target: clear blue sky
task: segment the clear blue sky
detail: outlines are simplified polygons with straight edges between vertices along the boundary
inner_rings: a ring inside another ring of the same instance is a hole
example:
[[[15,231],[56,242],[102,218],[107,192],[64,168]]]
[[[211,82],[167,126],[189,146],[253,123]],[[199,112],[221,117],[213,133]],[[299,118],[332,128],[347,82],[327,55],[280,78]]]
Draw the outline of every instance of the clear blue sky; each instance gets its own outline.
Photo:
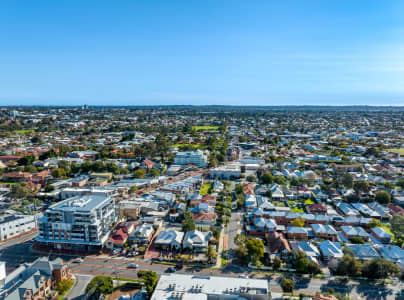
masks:
[[[404,105],[404,0],[301,0],[291,1],[183,0],[74,1],[0,0],[0,105],[32,104],[51,105],[118,105],[183,104],[280,105]]]

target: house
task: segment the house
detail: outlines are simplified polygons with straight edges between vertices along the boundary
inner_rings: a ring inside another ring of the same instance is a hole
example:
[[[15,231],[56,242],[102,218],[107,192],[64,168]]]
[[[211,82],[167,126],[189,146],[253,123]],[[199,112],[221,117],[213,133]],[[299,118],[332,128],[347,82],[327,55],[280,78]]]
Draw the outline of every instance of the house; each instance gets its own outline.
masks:
[[[61,259],[57,259],[51,262],[48,258],[42,257],[30,264],[26,263],[21,265],[12,272],[4,277],[0,286],[0,298],[6,300],[23,299],[28,300],[45,299],[51,295],[51,289],[56,289],[59,282],[65,279],[69,279],[71,276],[69,271]],[[5,276],[5,262],[0,263],[0,268],[3,268],[2,272]]]
[[[325,224],[327,225],[321,224],[311,224],[311,227],[313,231],[315,237],[320,238],[327,239],[332,241],[336,241],[338,233],[337,232],[332,225]]]
[[[251,210],[257,206],[257,203],[256,198],[254,194],[246,194],[244,203],[247,210]]]
[[[209,241],[212,236],[212,232],[204,232],[196,230],[192,230],[194,231],[188,231],[185,235],[183,242],[183,249],[187,249],[192,250],[196,252],[203,252],[207,250],[208,248]]]
[[[0,161],[3,163],[7,164],[9,162],[14,161],[12,162],[16,162],[20,159],[24,157],[21,155],[2,155],[4,156],[0,156]]]
[[[271,254],[278,254],[282,257],[286,257],[287,255],[291,250],[290,246],[287,240],[285,239],[283,234],[275,231],[270,231],[270,232],[266,234],[267,240],[268,249]]]
[[[404,250],[398,246],[396,245],[375,245],[377,251],[378,251],[382,258],[388,259],[395,263],[404,262]]]
[[[306,209],[308,213],[319,214],[319,213],[324,214],[328,213],[327,212],[327,207],[323,204],[309,204],[311,205],[306,205]]]
[[[368,244],[348,244],[347,247],[351,249],[354,253],[354,257],[360,260],[370,260],[376,258],[380,258],[379,254],[372,245]]]
[[[273,200],[283,200],[285,196],[281,188],[278,184],[274,183],[269,186],[269,188],[271,192],[271,196]]]
[[[336,204],[336,207],[339,212],[346,216],[359,216],[361,215],[358,210],[354,209],[352,206],[347,203],[343,202],[340,202]]]
[[[216,180],[213,185],[213,191],[217,192],[218,193],[222,191],[223,191],[224,187],[223,183],[217,180]]]
[[[274,219],[270,219],[261,217],[257,217],[253,219],[254,231],[263,232],[261,231],[266,231],[268,232],[277,230],[277,225]]]
[[[158,235],[154,241],[154,244],[158,247],[169,250],[180,250],[182,246],[182,241],[184,236],[184,232],[182,232],[174,230],[162,230],[164,231],[160,231]]]
[[[37,173],[33,175],[31,179],[34,184],[39,184],[43,186],[45,186],[48,178],[50,177],[51,172],[48,170],[44,170],[42,171]]]
[[[309,259],[318,263],[318,259],[320,258],[320,252],[315,245],[310,242],[304,241],[290,241],[290,245],[292,249],[293,250],[302,251],[306,254]]]
[[[344,255],[341,244],[338,242],[333,242],[329,240],[325,240],[327,241],[320,242],[318,245],[321,254],[323,259],[326,261],[330,261],[333,259],[338,259],[343,257]]]
[[[391,242],[392,236],[386,232],[383,228],[377,227],[373,228],[370,229],[372,230],[370,230],[373,237],[374,237],[381,242],[387,244]]]
[[[154,230],[152,224],[144,223],[135,228],[134,232],[129,235],[129,239],[139,244],[148,244],[151,240],[153,236]]]
[[[348,239],[357,238],[361,238],[365,241],[369,240],[369,235],[365,230],[360,227],[356,226],[357,227],[351,226],[341,226],[341,229],[344,236]]]
[[[254,186],[251,184],[245,183],[243,186],[243,191],[244,195],[254,195]]]
[[[72,186],[75,187],[81,187],[85,186],[88,182],[88,176],[80,176],[76,177],[72,179],[71,180]]]
[[[31,180],[32,176],[32,174],[28,172],[15,171],[13,172],[4,173],[3,176],[2,175],[4,181],[9,182],[21,182],[26,181],[24,182]]]
[[[399,205],[391,204],[388,206],[390,210],[392,213],[393,214],[398,214],[402,216],[404,216],[404,208],[400,207]]]
[[[123,248],[127,240],[129,235],[121,228],[113,232],[109,238],[106,243],[106,247],[110,249],[117,248]]]
[[[210,229],[210,227],[216,223],[216,219],[217,217],[216,213],[212,213],[194,213],[192,216],[192,217],[197,228],[197,229],[205,231]]]
[[[291,226],[287,227],[287,236],[289,239],[302,240],[307,240],[308,238],[308,232],[307,228],[301,227],[300,227]]]
[[[153,162],[148,159],[145,159],[141,162],[140,167],[140,168],[148,170],[151,170],[153,168],[154,164]]]

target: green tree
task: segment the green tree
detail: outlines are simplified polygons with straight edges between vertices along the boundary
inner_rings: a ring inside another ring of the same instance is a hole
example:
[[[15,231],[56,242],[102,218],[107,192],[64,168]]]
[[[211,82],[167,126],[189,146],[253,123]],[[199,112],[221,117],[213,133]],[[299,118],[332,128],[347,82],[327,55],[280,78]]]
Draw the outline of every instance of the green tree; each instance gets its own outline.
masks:
[[[134,194],[137,193],[138,189],[139,188],[135,185],[134,185],[130,187],[129,192],[130,194]]]
[[[292,226],[300,227],[304,227],[305,223],[305,220],[301,218],[296,218],[298,219],[295,219],[290,222]]]
[[[213,262],[217,257],[217,253],[213,245],[209,245],[207,251],[206,250],[206,255],[207,257],[209,262]]]
[[[135,178],[144,178],[144,177],[146,173],[144,169],[139,169],[135,171],[134,174]]]
[[[149,296],[149,298],[152,294],[156,285],[157,285],[158,277],[157,273],[153,271],[144,271],[141,277],[142,278],[146,288],[147,293]]]
[[[404,216],[398,215],[393,215],[393,217],[390,222],[391,226],[391,230],[394,235],[396,242],[400,247],[404,244]]]
[[[242,194],[243,192],[243,185],[241,184],[236,184],[235,188],[235,192],[238,194]]]
[[[66,172],[65,169],[61,168],[58,168],[52,171],[52,176],[56,178],[66,177],[64,176],[66,176]]]
[[[247,250],[248,250],[248,254],[251,258],[254,265],[258,265],[260,264],[260,260],[264,255],[264,246],[263,242],[259,239],[255,238],[251,239],[249,239],[246,244]]]
[[[256,182],[257,178],[253,175],[248,175],[250,176],[246,176],[248,177],[246,178],[248,182]]]
[[[74,283],[74,281],[69,279],[65,279],[60,281],[59,282],[57,285],[57,290],[59,294],[63,294],[65,293],[71,289]]]
[[[93,297],[98,298],[102,295],[107,295],[112,293],[113,291],[113,281],[111,277],[103,276],[95,276],[89,283],[86,288],[86,294],[92,294]]]
[[[372,218],[370,222],[369,222],[367,226],[370,228],[379,227],[381,226],[381,222],[380,221],[373,218]]]
[[[288,293],[292,293],[294,289],[294,284],[293,280],[287,279],[283,279],[281,283],[281,285],[283,292]]]
[[[363,265],[363,274],[369,278],[376,279],[384,279],[389,277],[392,276],[396,277],[400,274],[400,270],[399,267],[390,260],[382,258],[376,258],[368,262]]]
[[[276,256],[273,261],[272,266],[272,267],[274,271],[278,271],[281,268],[282,264],[282,260],[278,257]]]
[[[365,242],[363,239],[363,238],[355,236],[351,238],[350,237],[350,241],[354,244],[364,244]]]
[[[385,191],[377,191],[375,195],[375,200],[381,204],[385,204],[386,205],[390,203],[391,201],[391,197],[389,193]]]
[[[274,181],[273,176],[269,173],[264,173],[260,178],[261,183],[266,184],[272,184]]]
[[[361,262],[350,255],[344,255],[338,262],[337,266],[335,271],[336,275],[353,276],[360,276],[362,272],[362,266]]]
[[[18,164],[24,166],[30,165],[34,162],[36,158],[35,155],[31,154],[27,154],[29,155],[26,155],[18,160]]]
[[[243,245],[247,242],[247,240],[246,236],[241,234],[237,234],[234,239],[234,243],[238,246]]]
[[[358,180],[360,181],[355,181],[353,185],[353,188],[355,192],[358,196],[362,193],[363,193],[367,194],[370,190],[370,186],[368,182],[363,180]]]
[[[186,232],[190,231],[195,230],[196,227],[195,224],[194,220],[193,220],[191,212],[187,211],[184,212],[183,227],[183,231]]]
[[[402,189],[404,189],[404,179],[399,179],[396,184],[396,185]]]
[[[12,185],[10,193],[10,197],[14,199],[19,199],[28,197],[30,194],[30,190],[28,185],[26,184],[28,183],[22,182],[24,183],[20,183],[14,184]]]
[[[42,143],[42,140],[40,136],[36,135],[31,138],[31,142],[34,144],[38,144]]]
[[[152,169],[149,171],[149,175],[152,177],[156,177],[160,176],[160,171],[157,169]]]
[[[114,174],[119,174],[119,168],[117,164],[113,162],[111,162],[106,164],[106,168],[108,172],[112,172]]]
[[[347,172],[348,173],[344,173],[342,177],[342,183],[344,186],[344,187],[348,188],[352,188],[353,186],[353,178],[351,174]]]

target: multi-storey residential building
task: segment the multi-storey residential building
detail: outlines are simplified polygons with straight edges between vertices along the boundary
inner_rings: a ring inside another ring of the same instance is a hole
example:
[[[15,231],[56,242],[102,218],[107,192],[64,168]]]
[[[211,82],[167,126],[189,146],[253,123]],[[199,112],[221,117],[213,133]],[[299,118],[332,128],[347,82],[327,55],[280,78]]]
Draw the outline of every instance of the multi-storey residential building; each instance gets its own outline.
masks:
[[[46,212],[44,217],[38,219],[39,234],[36,239],[41,244],[59,249],[97,250],[101,248],[108,238],[112,225],[116,219],[115,210],[115,204],[113,198],[104,196],[87,195],[81,196],[73,197],[50,206]]]
[[[6,275],[5,266],[5,262],[0,262],[0,271],[2,276],[0,284],[0,300],[12,300],[19,299],[28,300],[51,299],[51,289],[56,289],[58,283],[63,280],[71,278],[71,276],[66,264],[63,263],[61,259],[50,261],[46,258],[39,258],[31,264],[24,263],[10,273]]]
[[[207,156],[200,150],[194,150],[196,151],[192,151],[178,152],[175,157],[174,162],[175,165],[184,165],[191,164],[195,165],[199,167],[205,167],[207,164]]]
[[[36,228],[36,221],[35,216],[31,215],[5,215],[0,217],[0,241],[9,239],[13,237],[17,236],[30,231]]]

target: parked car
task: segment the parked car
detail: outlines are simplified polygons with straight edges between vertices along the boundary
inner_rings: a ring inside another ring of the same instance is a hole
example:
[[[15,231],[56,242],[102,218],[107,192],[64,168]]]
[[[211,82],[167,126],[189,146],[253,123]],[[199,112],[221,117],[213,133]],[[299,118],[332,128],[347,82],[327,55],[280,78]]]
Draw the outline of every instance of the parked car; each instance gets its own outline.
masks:
[[[177,264],[175,267],[176,270],[180,270],[183,269],[183,265],[181,265]]]

